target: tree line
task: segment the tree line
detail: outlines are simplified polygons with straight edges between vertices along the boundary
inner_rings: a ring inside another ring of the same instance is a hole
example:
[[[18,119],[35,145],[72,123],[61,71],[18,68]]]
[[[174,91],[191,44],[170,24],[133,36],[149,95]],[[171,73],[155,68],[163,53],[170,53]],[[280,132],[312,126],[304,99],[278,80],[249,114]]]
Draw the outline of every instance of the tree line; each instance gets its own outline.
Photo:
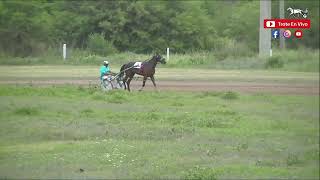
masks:
[[[203,50],[209,51],[214,50],[218,51],[230,48],[239,48],[245,51],[258,52],[259,26],[259,1],[214,1],[210,0],[196,1],[181,1],[177,0],[163,1],[142,1],[130,0],[126,1],[86,0],[77,1],[63,0],[40,0],[34,1],[12,0],[1,0],[0,5],[0,53],[15,56],[23,56],[36,55],[54,48],[58,48],[62,43],[67,43],[69,47],[84,49],[105,46],[109,52],[128,51],[139,53],[148,53],[169,47],[176,52],[196,51]],[[287,41],[287,48],[295,48],[302,46],[315,49],[319,49],[319,1],[292,1],[285,1],[285,7],[308,8],[311,21],[311,29],[304,31],[304,36],[302,40],[292,38]],[[272,17],[278,17],[278,0],[273,0],[272,5]]]

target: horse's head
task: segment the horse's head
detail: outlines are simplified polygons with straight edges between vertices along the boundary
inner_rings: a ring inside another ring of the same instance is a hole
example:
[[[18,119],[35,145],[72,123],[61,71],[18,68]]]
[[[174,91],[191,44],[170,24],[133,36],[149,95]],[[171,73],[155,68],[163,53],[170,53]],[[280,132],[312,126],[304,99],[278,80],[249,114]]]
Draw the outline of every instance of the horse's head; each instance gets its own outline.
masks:
[[[164,58],[160,55],[158,53],[151,58],[157,62],[157,63],[160,62],[162,64],[166,64],[165,58]]]
[[[290,7],[286,9],[288,10],[286,11],[290,11],[294,10]]]

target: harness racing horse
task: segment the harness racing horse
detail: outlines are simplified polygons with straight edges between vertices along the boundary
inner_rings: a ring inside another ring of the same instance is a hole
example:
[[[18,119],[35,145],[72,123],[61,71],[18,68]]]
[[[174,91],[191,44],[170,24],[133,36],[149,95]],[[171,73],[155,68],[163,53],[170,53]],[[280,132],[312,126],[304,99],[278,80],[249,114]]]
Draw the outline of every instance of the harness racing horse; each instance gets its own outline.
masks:
[[[120,70],[120,75],[118,75],[122,78],[125,73],[125,77],[123,79],[123,83],[126,90],[127,88],[129,92],[130,90],[130,83],[136,73],[137,74],[143,76],[143,82],[140,92],[144,87],[147,79],[149,76],[155,88],[156,88],[156,85],[154,77],[155,72],[155,68],[158,62],[163,63],[161,64],[166,64],[165,58],[158,54],[156,54],[149,60],[147,60],[143,62],[130,62],[126,64],[122,65],[121,69]]]

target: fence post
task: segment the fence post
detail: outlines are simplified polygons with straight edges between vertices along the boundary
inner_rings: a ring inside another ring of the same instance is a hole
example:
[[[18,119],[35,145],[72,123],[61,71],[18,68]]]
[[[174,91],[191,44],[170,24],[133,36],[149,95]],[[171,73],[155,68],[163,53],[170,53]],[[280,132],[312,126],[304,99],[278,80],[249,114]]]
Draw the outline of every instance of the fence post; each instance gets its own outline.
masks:
[[[66,60],[66,44],[63,44],[63,59]]]
[[[169,48],[167,48],[167,61],[169,61]]]

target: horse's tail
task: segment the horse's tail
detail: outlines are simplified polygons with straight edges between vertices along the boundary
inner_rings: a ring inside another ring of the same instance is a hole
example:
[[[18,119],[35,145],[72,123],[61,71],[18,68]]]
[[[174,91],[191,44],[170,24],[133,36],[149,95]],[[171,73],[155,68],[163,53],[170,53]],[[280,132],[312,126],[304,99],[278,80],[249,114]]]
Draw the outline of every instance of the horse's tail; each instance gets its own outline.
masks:
[[[125,72],[125,70],[126,64],[124,64],[123,66],[122,64],[119,74],[119,78],[122,79]]]

